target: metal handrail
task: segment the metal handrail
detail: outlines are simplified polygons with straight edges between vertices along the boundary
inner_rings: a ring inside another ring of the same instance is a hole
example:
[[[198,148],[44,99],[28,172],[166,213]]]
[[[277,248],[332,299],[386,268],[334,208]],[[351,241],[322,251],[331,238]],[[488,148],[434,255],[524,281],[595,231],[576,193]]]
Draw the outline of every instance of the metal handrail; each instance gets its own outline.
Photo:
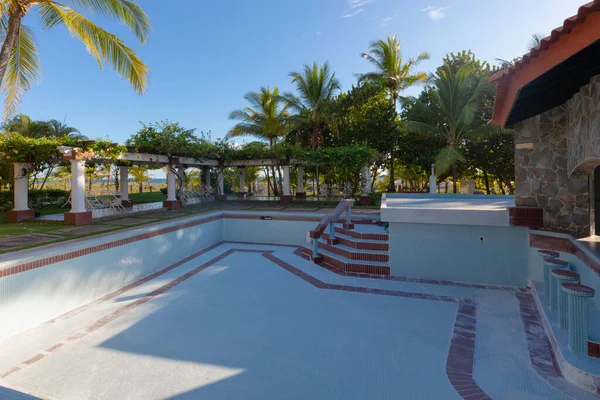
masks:
[[[344,211],[346,212],[346,224],[351,224],[351,209],[355,201],[346,199],[341,201],[335,209],[332,214],[325,215],[317,226],[315,230],[310,231],[310,237],[312,240],[313,260],[317,260],[319,258],[318,249],[318,239],[321,237],[328,226],[330,230],[329,239],[334,241],[335,237],[335,223]]]

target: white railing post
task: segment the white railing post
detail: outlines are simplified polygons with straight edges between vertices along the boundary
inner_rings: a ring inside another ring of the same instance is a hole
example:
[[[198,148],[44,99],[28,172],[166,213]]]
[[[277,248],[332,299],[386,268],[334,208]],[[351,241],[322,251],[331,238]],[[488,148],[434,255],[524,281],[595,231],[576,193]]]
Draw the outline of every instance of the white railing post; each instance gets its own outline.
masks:
[[[312,248],[312,253],[313,259],[317,259],[319,258],[318,245],[318,238],[313,238],[312,240],[313,250]]]

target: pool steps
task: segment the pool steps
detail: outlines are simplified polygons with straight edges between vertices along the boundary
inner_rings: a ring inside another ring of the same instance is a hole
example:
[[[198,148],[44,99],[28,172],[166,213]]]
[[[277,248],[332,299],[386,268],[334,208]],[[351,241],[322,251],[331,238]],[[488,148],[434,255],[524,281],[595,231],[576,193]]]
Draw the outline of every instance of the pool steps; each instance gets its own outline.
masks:
[[[356,224],[354,229],[346,229],[340,224],[335,225],[335,244],[331,242],[329,234],[324,233],[317,243],[319,248],[319,255],[323,257],[323,262],[329,266],[338,269],[342,272],[349,272],[362,274],[390,276],[388,233],[384,228],[375,224]],[[303,254],[310,256],[312,252],[311,244],[307,243],[302,249]]]

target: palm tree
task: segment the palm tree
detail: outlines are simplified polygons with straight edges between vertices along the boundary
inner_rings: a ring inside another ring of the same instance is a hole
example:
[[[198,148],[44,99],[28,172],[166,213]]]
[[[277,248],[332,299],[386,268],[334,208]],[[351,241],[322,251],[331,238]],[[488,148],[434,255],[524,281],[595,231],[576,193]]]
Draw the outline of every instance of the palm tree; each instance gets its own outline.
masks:
[[[528,48],[531,50],[535,48],[541,44],[542,38],[543,40],[546,36],[545,34],[541,33],[536,33],[532,35],[528,44]]]
[[[423,52],[415,59],[402,60],[401,45],[396,35],[393,36],[388,36],[386,40],[380,40],[372,42],[369,48],[369,53],[363,53],[361,56],[371,63],[375,68],[374,72],[359,75],[359,80],[376,82],[384,85],[388,88],[394,109],[397,117],[397,103],[400,93],[409,87],[419,83],[427,82],[428,76],[425,72],[413,72],[414,68],[419,65],[422,61],[429,59],[429,53]],[[387,191],[395,192],[394,154],[393,143],[390,150],[390,183]]]
[[[102,63],[106,62],[112,65],[119,75],[129,82],[136,92],[141,94],[145,91],[147,84],[148,68],[137,56],[119,37],[106,31],[67,5],[53,0],[0,0],[0,30],[3,40],[0,50],[0,86],[6,94],[5,117],[13,114],[18,106],[24,93],[28,91],[32,83],[37,82],[40,76],[39,56],[32,29],[22,24],[24,17],[34,10],[38,11],[41,24],[47,30],[59,25],[64,25],[71,35],[80,40],[102,68]],[[85,11],[96,12],[124,24],[142,43],[146,42],[151,30],[150,21],[141,7],[133,0],[66,0],[65,2]]]
[[[270,151],[279,139],[288,133],[288,118],[289,116],[288,105],[280,95],[278,86],[274,86],[272,91],[268,85],[267,87],[261,87],[260,92],[249,92],[243,97],[250,104],[243,109],[234,111],[230,113],[229,119],[239,121],[228,133],[226,137],[253,136],[268,141]],[[273,166],[273,177],[275,177],[275,170]],[[277,194],[275,189],[273,194]]]
[[[296,85],[297,96],[291,93],[287,93],[283,96],[288,103],[291,110],[296,112],[289,118],[293,126],[297,129],[308,129],[310,133],[311,148],[315,151],[322,139],[323,125],[328,123],[333,118],[330,105],[335,95],[340,89],[339,83],[327,62],[321,67],[315,62],[313,66],[305,65],[303,72],[291,72],[292,83]]]
[[[142,165],[132,166],[134,167],[129,168],[129,174],[133,177],[134,181],[138,184],[139,193],[143,193],[143,183],[152,180],[148,172],[150,167]],[[127,182],[123,182],[120,184],[127,184]]]
[[[76,135],[78,137],[82,137],[80,131],[76,128],[70,126],[65,123],[67,122],[61,122],[55,119],[51,119],[53,120],[46,121],[48,136],[59,137]]]
[[[468,66],[463,66],[455,74],[447,67],[440,69],[437,76],[433,76],[434,95],[439,105],[441,120],[435,125],[418,121],[406,121],[405,129],[417,131],[423,134],[442,135],[446,141],[446,145],[438,154],[435,161],[436,172],[439,176],[452,169],[454,188],[454,194],[457,190],[457,163],[465,160],[459,148],[460,144],[470,137],[475,137],[506,132],[499,127],[490,125],[477,126],[473,123],[478,105],[478,97],[480,93],[489,82],[485,77],[481,78],[475,77]]]

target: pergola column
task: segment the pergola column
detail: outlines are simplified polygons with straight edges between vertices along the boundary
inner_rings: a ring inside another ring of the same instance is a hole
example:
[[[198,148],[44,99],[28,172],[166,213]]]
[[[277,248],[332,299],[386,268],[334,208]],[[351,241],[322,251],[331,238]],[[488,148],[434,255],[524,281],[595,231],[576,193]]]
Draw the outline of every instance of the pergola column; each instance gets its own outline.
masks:
[[[298,178],[297,185],[296,198],[306,198],[306,193],[304,190],[304,170],[303,166],[297,166],[297,180]]]
[[[289,203],[293,200],[293,196],[291,196],[290,191],[290,166],[287,165],[282,167],[283,171],[283,193],[281,197],[280,198],[280,203],[284,204]]]
[[[246,170],[244,167],[240,167],[239,169],[238,167],[239,175],[239,185],[238,198],[243,199],[247,197],[247,193],[245,189],[245,182]]]
[[[74,159],[69,161],[71,162],[71,211],[64,214],[64,223],[71,225],[82,225],[92,222],[92,212],[86,209],[85,176],[85,160],[80,160]]]
[[[177,179],[175,171],[173,170],[174,166],[169,166],[167,169],[167,200],[163,201],[163,207],[173,210],[181,209],[181,201],[177,200],[176,191],[176,183]]]
[[[435,174],[435,169],[434,165],[432,165],[430,178],[429,179],[429,184],[430,188],[429,193],[432,194],[436,194],[437,192],[437,178]]]
[[[362,181],[361,190],[361,195],[358,202],[359,205],[369,205],[370,203],[371,185],[371,181],[370,170],[369,166],[365,166],[361,173],[361,183]]]
[[[119,186],[121,198],[121,202],[123,206],[128,208],[133,206],[133,201],[130,200],[128,196],[129,192],[129,166],[119,166],[119,174],[120,184]]]
[[[207,190],[209,190],[211,187],[211,171],[210,167],[203,167],[203,178],[204,184]]]
[[[35,218],[35,210],[28,208],[28,201],[29,169],[30,165],[25,163],[13,163],[14,173],[14,209],[7,211],[7,223],[17,223],[26,220]]]
[[[226,201],[227,197],[225,194],[224,189],[224,168],[221,168],[217,169],[217,190],[216,199],[222,201]]]

